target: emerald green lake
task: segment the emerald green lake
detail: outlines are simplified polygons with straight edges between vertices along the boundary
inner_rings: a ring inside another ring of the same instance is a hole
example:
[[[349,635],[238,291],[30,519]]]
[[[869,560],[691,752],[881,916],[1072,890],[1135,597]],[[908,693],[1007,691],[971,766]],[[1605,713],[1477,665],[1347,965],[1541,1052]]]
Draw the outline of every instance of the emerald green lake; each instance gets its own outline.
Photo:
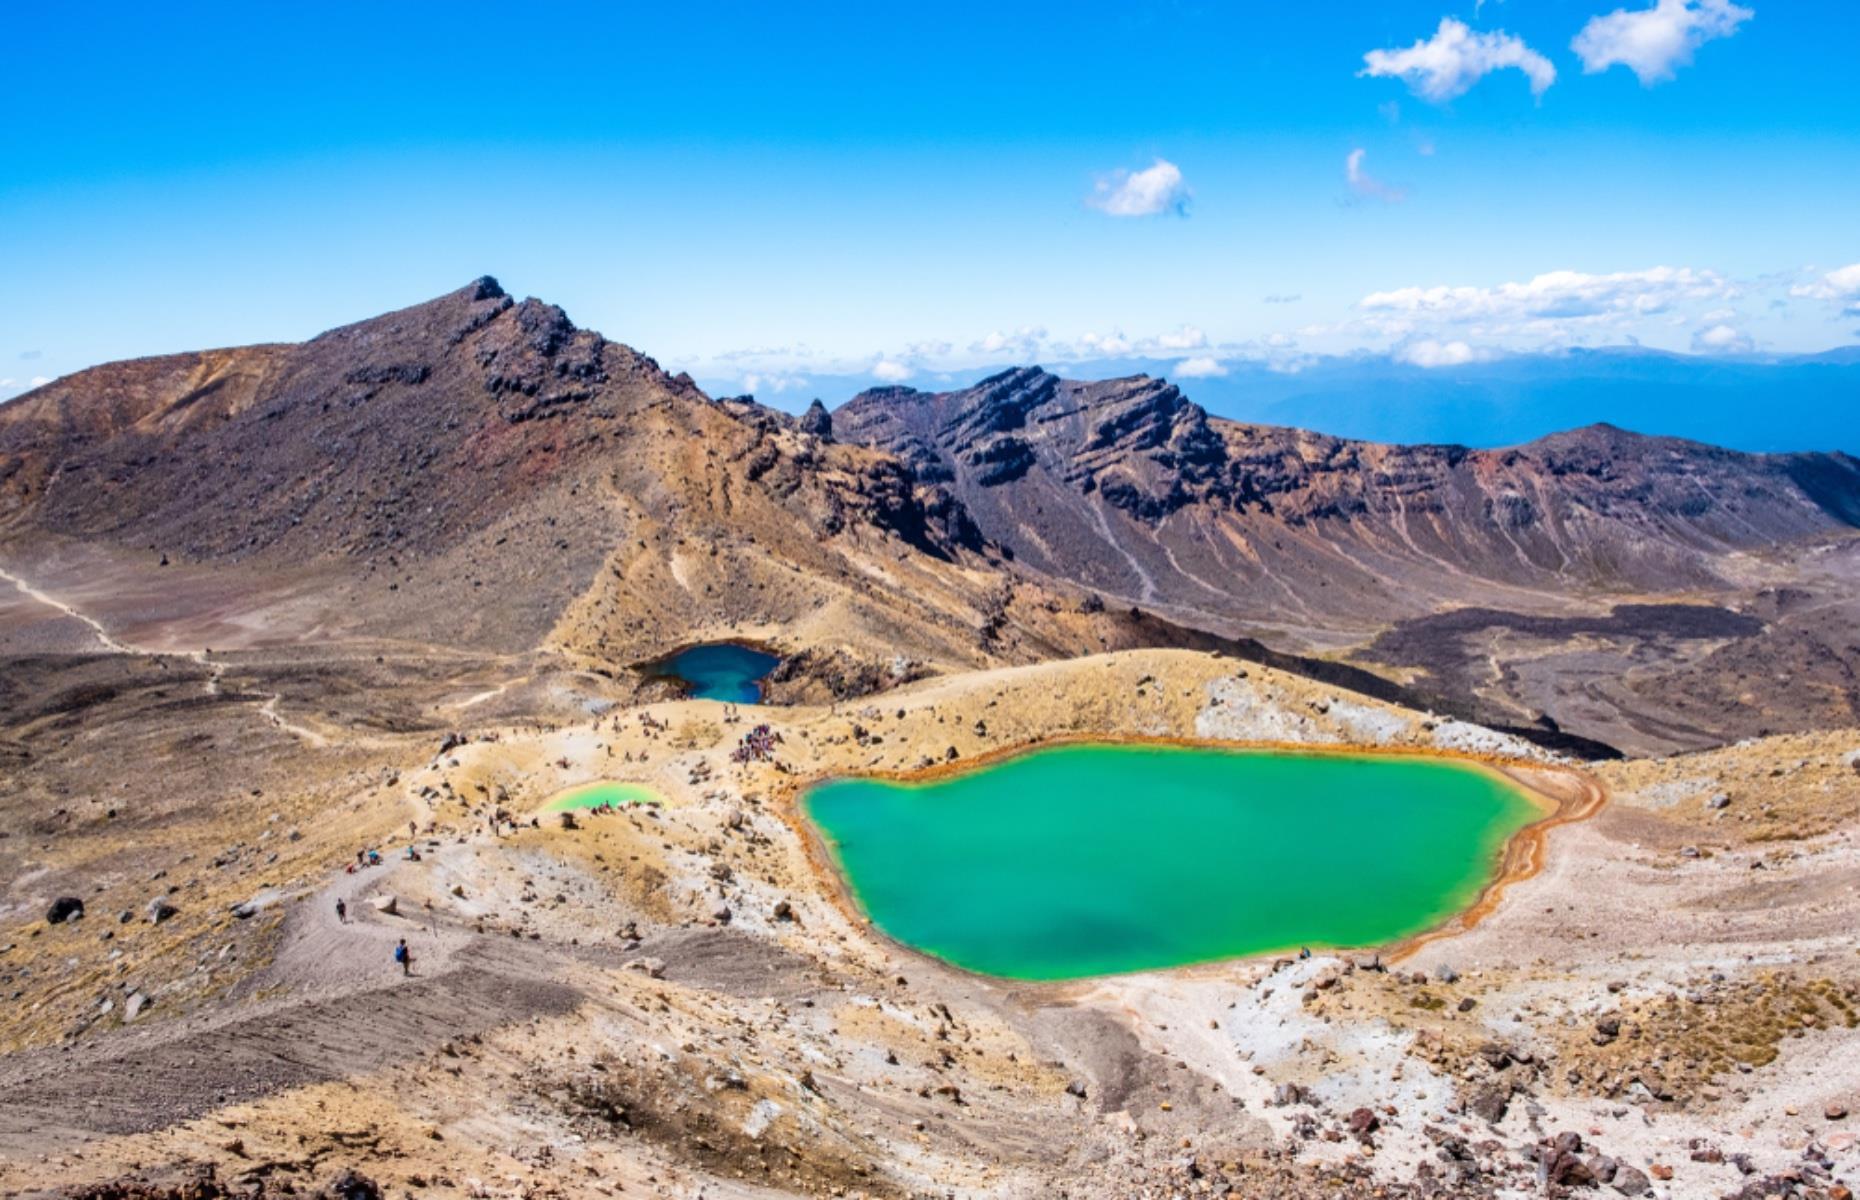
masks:
[[[657,790],[643,784],[607,781],[585,785],[560,794],[545,807],[551,812],[593,809],[608,805],[622,807],[634,804],[651,803],[660,800]]]
[[[1182,965],[1294,948],[1377,946],[1426,930],[1471,904],[1498,868],[1507,839],[1543,814],[1521,791],[1488,771],[1438,760],[1188,748],[1079,745],[1040,750],[924,784],[850,779],[817,784],[804,795],[805,812],[827,838],[853,896],[880,929],[900,942],[976,972],[1028,980],[1055,980]]]

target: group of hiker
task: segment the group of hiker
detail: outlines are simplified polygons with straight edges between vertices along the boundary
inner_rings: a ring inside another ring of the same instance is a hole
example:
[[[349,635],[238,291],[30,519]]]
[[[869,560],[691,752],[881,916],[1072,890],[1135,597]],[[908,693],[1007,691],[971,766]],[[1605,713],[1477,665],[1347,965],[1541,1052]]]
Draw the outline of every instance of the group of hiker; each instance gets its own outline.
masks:
[[[731,757],[733,762],[742,763],[768,761],[774,758],[777,746],[783,739],[767,724],[759,724],[742,736]]]

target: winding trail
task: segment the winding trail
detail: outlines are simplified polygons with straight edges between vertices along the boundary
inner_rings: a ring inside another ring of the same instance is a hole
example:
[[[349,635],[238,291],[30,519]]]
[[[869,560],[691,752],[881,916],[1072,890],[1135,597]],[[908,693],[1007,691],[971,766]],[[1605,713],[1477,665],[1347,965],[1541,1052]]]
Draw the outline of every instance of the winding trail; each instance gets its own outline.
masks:
[[[0,579],[11,583],[23,596],[87,626],[106,652],[130,656],[153,658],[182,657],[201,665],[209,672],[203,686],[209,696],[221,696],[226,664],[213,660],[206,648],[170,651],[151,649],[123,641],[112,635],[102,622],[79,608],[38,588],[16,573],[0,566]],[[283,701],[282,693],[271,693],[259,710],[260,716],[274,727],[317,748],[329,746],[331,739],[316,730],[292,722],[279,713],[277,706]],[[385,744],[376,739],[357,739],[363,744]]]
[[[122,642],[114,638],[100,622],[71,605],[52,596],[33,586],[20,576],[0,567],[0,578],[13,584],[15,588],[28,598],[61,613],[86,625],[107,650],[117,653],[142,655],[148,652]]]

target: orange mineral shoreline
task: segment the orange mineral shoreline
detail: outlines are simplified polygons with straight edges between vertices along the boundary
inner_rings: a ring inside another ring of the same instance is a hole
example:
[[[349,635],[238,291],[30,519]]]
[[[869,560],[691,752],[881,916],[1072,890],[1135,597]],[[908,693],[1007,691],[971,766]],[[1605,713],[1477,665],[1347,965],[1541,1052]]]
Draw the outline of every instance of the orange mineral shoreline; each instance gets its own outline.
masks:
[[[1547,853],[1547,835],[1553,828],[1591,818],[1607,803],[1607,790],[1597,779],[1572,767],[1507,756],[1421,747],[1298,743],[1261,740],[1241,741],[1146,735],[1066,733],[994,749],[974,756],[915,769],[820,772],[804,777],[784,779],[773,791],[773,811],[798,836],[810,867],[842,914],[852,923],[905,955],[983,979],[1049,994],[1092,984],[1093,977],[1059,981],[1022,980],[975,973],[886,935],[859,906],[827,840],[801,810],[800,797],[815,785],[843,778],[875,779],[904,784],[925,784],[1043,750],[1072,745],[1165,747],[1209,750],[1256,751],[1332,757],[1405,757],[1452,762],[1498,775],[1543,811],[1543,816],[1518,830],[1506,843],[1499,868],[1471,905],[1431,929],[1382,947],[1333,948],[1376,951],[1385,963],[1401,962],[1429,944],[1467,932],[1497,909],[1506,888],[1541,872]],[[1278,957],[1277,952],[1134,973],[1204,973],[1239,962]]]

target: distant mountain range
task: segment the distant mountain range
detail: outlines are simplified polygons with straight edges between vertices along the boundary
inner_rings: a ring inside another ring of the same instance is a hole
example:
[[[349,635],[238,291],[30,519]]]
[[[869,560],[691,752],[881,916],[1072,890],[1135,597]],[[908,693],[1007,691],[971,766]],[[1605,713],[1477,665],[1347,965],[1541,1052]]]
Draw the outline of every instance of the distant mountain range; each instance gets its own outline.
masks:
[[[1265,657],[1358,690],[1413,689],[1402,696],[1486,721],[1646,750],[1708,745],[1757,732],[1860,721],[1860,462],[1840,452],[1757,455],[1596,424],[1501,450],[1381,443],[1213,416],[1175,384],[1146,376],[1074,381],[1028,366],[939,393],[887,386],[796,417],[743,398],[717,398],[538,300],[516,300],[488,277],[424,304],[334,330],[306,343],[178,354],[93,367],[0,406],[0,564],[49,588],[82,588],[108,620],[211,631],[217,648],[300,638],[393,638],[500,653],[551,653],[608,672],[688,641],[734,636],[769,640],[789,654],[791,679],[836,696],[872,691],[912,671],[1024,662],[1139,644],[1194,645]],[[1720,368],[1775,380],[1860,368],[1838,361]],[[1521,360],[1486,365],[1484,377],[1538,388]],[[1665,357],[1604,356],[1624,390],[1634,362],[1665,372]],[[1767,411],[1796,413],[1806,402],[1779,384]],[[1352,401],[1363,420],[1396,403],[1371,395]]]
[[[1486,448],[1517,445],[1554,432],[1604,422],[1639,433],[1685,438],[1748,451],[1842,450],[1860,454],[1860,346],[1815,355],[1772,357],[1707,357],[1625,348],[1517,355],[1457,366],[1422,368],[1377,354],[1301,360],[1295,371],[1247,359],[1222,360],[1223,376],[1179,377],[1180,359],[1106,358],[1064,364],[1063,373],[1072,378],[1111,378],[1142,374],[1171,379],[1211,414],[1241,421],[1321,430],[1340,437],[1395,443],[1450,443]],[[797,409],[817,394],[831,406],[888,381],[861,374],[821,376],[773,398],[778,405]],[[905,381],[931,391],[959,390],[1011,365],[1001,365]],[[737,389],[735,381],[699,378],[712,391]]]
[[[1041,570],[1216,626],[1236,622],[1294,631],[1321,644],[1328,632],[1426,612],[1457,601],[1500,601],[1507,590],[1664,592],[1722,585],[1724,555],[1790,543],[1860,525],[1860,461],[1841,454],[1754,455],[1597,424],[1504,450],[1360,442],[1281,426],[1243,424],[1212,417],[1173,384],[1146,376],[1091,382],[1065,380],[1037,368],[1019,368],[955,392],[925,393],[895,386],[861,393],[833,415],[834,435],[896,453],[920,479],[951,487],[988,538]]]

